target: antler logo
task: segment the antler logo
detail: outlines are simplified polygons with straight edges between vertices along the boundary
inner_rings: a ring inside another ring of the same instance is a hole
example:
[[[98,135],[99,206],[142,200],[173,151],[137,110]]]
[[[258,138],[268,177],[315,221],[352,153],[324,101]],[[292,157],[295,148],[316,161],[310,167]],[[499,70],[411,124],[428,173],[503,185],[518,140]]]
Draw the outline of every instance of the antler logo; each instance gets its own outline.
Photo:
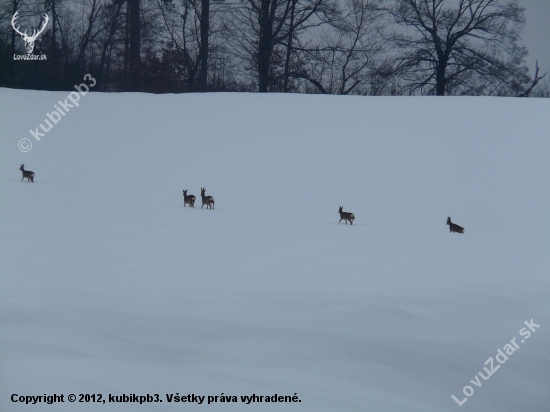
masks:
[[[31,36],[27,35],[25,30],[24,32],[20,32],[19,27],[16,27],[16,21],[18,13],[17,11],[12,18],[12,27],[17,33],[21,35],[26,44],[26,50],[28,54],[32,54],[37,37],[43,32],[47,25],[49,20],[48,16],[45,12],[44,18],[42,20],[42,24],[40,29],[34,29]]]

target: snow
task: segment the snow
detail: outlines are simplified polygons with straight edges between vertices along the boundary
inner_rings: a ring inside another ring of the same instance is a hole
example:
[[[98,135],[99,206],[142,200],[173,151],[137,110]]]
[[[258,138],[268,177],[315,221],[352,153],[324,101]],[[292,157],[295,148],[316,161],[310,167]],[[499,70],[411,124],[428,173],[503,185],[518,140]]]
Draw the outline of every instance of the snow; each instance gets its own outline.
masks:
[[[360,97],[240,94],[149,95],[89,93],[38,142],[27,131],[38,127],[68,93],[0,89],[2,120],[0,198],[0,411],[174,411],[182,408],[218,411],[514,411],[547,412],[550,401],[550,218],[550,140],[550,100],[470,97]],[[27,405],[10,401],[11,394],[26,395],[63,394],[142,395],[159,393],[162,403],[71,403]],[[520,347],[480,388],[469,382],[514,336]],[[166,394],[238,397],[238,403],[184,404],[167,402]],[[240,395],[297,395],[301,403],[241,403]],[[519,332],[531,318],[540,326],[523,344]],[[215,198],[215,210],[201,209],[200,187]],[[338,223],[338,206],[356,215],[353,226]],[[194,209],[183,207],[182,188],[198,197]],[[35,183],[21,182],[21,164],[35,172]],[[476,391],[461,408],[451,397],[463,398],[466,384]],[[448,233],[447,216],[466,229],[464,234]],[[30,138],[34,147],[26,154],[16,149],[20,138]]]

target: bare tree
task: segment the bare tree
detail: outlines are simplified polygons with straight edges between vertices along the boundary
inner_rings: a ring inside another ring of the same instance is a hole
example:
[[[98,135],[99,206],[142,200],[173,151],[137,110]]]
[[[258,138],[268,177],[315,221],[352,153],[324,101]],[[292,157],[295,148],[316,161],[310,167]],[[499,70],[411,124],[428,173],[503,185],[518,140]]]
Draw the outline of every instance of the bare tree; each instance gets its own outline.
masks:
[[[548,96],[548,78],[537,66],[533,78],[524,63],[526,49],[520,45],[520,30],[524,24],[524,12],[516,0],[70,0],[40,0],[34,1],[0,0],[0,82],[1,86],[57,90],[68,90],[88,72],[98,80],[96,90],[109,91],[136,90],[148,92],[244,91],[387,95],[404,94],[455,94],[521,96]],[[16,10],[23,28],[34,29],[46,11],[50,18],[48,26],[36,41],[35,54],[48,54],[48,60],[38,63],[14,60],[11,54],[23,51],[21,42],[11,26],[11,19]]]
[[[353,93],[362,94],[368,94],[368,73],[376,70],[377,64],[376,60],[385,50],[387,39],[384,32],[381,7],[382,0],[347,0],[343,4],[344,8],[340,18],[333,21],[319,36],[320,42],[314,47],[304,45],[300,51],[300,58],[292,75],[305,80],[312,84],[320,93],[348,95]]]
[[[19,0],[11,0],[10,4],[11,8],[10,14],[13,15],[18,11],[21,1]],[[15,43],[16,34],[15,30],[11,30],[11,54],[15,54],[16,50]]]
[[[181,0],[177,3],[163,0],[154,0],[159,11],[159,24],[156,29],[156,33],[163,44],[161,48],[166,50],[166,46],[174,51],[186,74],[187,82],[186,91],[207,91],[208,85],[208,76],[210,37],[212,33],[211,22],[211,0]]]
[[[284,83],[286,77],[288,91],[288,77],[292,42],[303,32],[323,24],[332,12],[334,6],[330,0],[234,0],[230,11],[232,18],[226,25],[227,32],[231,34],[234,41],[236,54],[247,64],[247,69],[256,71],[259,92],[265,92],[285,89]],[[283,84],[275,85],[281,79]],[[280,75],[278,71],[280,65]]]
[[[209,33],[210,27],[210,0],[201,0],[200,29],[200,39],[199,58],[200,68],[199,72],[197,90],[203,92],[207,92],[208,68]]]
[[[538,82],[536,86],[532,91],[529,96],[530,97],[550,98],[550,77],[547,77],[543,76],[544,80],[540,82]]]
[[[529,97],[534,88],[536,87],[540,80],[541,80],[545,77],[547,73],[541,76],[539,76],[539,72],[538,61],[536,61],[536,69],[534,77],[532,82],[528,88],[528,89],[521,93],[518,97]]]
[[[445,95],[447,93],[467,93],[472,84],[476,84],[472,94],[494,94],[499,92],[503,84],[510,85],[514,82],[521,84],[527,81],[526,70],[522,63],[527,53],[526,48],[518,45],[521,30],[525,24],[524,9],[518,5],[517,0],[472,0],[395,0],[394,6],[388,9],[395,23],[401,26],[401,31],[394,34],[395,45],[403,52],[399,57],[404,79],[411,93],[418,91],[427,94]]]
[[[110,65],[110,58],[111,54],[109,52],[111,49],[113,44],[113,40],[121,22],[121,12],[124,1],[122,0],[117,0],[103,9],[104,15],[102,15],[105,26],[104,34],[102,39],[98,39],[101,52],[101,55],[99,65],[98,88],[102,91],[106,91],[106,87]]]
[[[51,11],[52,16],[51,21],[52,21],[51,34],[51,39],[50,52],[52,60],[57,60],[57,54],[58,50],[57,41],[57,37],[58,27],[59,23],[58,10],[61,6],[62,0],[46,0],[46,5],[47,9],[46,12]]]
[[[128,2],[129,10],[129,82],[130,90],[135,91],[139,90],[139,81],[141,58],[141,44],[140,21],[140,0],[125,0]]]
[[[83,2],[83,13],[87,13],[85,18],[86,24],[85,29],[82,36],[79,40],[77,49],[75,67],[77,73],[82,72],[86,63],[86,53],[90,44],[94,41],[96,37],[102,29],[96,24],[103,6],[99,0],[87,0]]]

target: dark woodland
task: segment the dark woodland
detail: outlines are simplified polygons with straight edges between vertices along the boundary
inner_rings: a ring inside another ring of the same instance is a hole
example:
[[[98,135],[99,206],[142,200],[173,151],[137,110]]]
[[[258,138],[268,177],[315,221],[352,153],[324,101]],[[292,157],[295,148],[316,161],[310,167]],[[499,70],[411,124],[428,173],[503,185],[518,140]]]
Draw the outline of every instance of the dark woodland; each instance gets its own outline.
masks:
[[[550,97],[549,77],[538,66],[529,68],[524,61],[529,51],[522,43],[521,34],[525,24],[525,11],[516,0],[75,0],[48,0],[42,1],[0,0],[0,87],[45,90],[70,90],[89,73],[98,82],[92,90],[108,92],[135,91],[155,93],[219,92],[268,92],[353,95],[445,95]],[[45,56],[45,60],[20,60],[13,56],[28,54],[28,45],[11,25],[17,11],[16,28],[30,35],[44,26],[44,30],[37,36],[32,55]]]

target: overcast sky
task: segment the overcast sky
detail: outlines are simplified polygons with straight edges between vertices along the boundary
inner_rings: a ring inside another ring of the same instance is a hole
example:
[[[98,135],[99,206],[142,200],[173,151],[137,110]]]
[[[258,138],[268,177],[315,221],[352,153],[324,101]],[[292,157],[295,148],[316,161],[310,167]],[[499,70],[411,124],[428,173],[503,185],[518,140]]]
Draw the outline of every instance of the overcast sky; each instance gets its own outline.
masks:
[[[522,38],[529,51],[529,55],[527,58],[527,63],[530,69],[531,76],[534,74],[535,66],[535,60],[539,60],[539,66],[542,72],[550,72],[550,0],[520,0],[520,2],[526,9],[526,15],[527,23]]]

